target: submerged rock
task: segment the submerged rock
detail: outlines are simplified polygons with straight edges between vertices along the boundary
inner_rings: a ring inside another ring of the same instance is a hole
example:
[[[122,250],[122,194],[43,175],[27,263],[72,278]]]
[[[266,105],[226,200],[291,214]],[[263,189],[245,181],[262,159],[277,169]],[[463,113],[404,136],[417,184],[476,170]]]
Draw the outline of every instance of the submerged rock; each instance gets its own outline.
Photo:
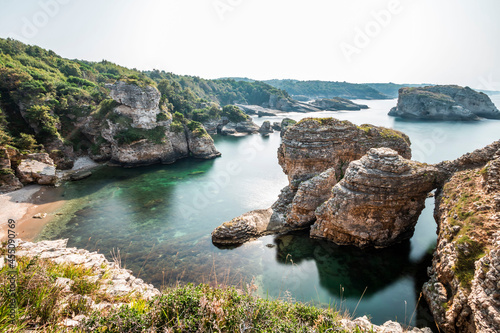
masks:
[[[492,119],[500,119],[500,112],[491,101],[486,94],[477,92],[467,87],[463,87],[452,85],[447,85],[443,86],[432,86],[413,88],[401,88],[399,92],[398,105],[389,111],[389,115],[399,117],[413,119],[444,120],[477,120],[481,117]]]
[[[425,200],[429,192],[435,188],[442,173],[437,168],[405,159],[398,155],[396,151],[388,148],[373,148],[359,160],[351,162],[343,179],[333,187],[331,198],[316,210],[317,219],[311,229],[311,237],[324,238],[341,245],[347,245],[385,247],[409,238],[413,235],[415,225],[422,210],[425,206]]]

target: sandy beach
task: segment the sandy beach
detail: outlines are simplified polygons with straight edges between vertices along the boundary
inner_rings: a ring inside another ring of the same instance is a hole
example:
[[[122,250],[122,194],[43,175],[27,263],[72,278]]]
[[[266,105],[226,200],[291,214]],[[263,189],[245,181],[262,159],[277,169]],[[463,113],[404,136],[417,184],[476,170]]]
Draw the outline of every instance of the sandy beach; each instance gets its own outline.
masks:
[[[61,189],[57,188],[37,185],[29,185],[19,190],[0,195],[0,241],[5,241],[8,237],[8,227],[7,223],[9,219],[16,220],[16,225],[15,230],[17,239],[21,239],[27,241],[33,241],[45,225],[53,219],[59,209],[63,206],[65,201],[60,199],[60,194]],[[42,218],[33,218],[38,214],[45,217]]]

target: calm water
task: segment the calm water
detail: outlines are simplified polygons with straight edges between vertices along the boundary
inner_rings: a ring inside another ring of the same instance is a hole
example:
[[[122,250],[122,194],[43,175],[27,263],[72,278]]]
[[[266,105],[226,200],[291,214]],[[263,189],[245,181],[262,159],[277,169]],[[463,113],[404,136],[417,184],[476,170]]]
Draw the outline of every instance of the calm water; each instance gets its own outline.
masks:
[[[223,157],[209,161],[187,159],[168,166],[155,166],[131,169],[105,167],[95,171],[93,176],[83,181],[69,183],[64,186],[64,198],[69,202],[63,209],[64,215],[44,229],[40,239],[69,238],[69,245],[99,251],[111,258],[110,252],[119,248],[122,265],[133,270],[135,274],[159,287],[179,281],[198,283],[202,282],[233,284],[243,286],[252,281],[259,287],[257,293],[261,296],[308,302],[323,305],[335,304],[357,315],[369,314],[375,323],[394,320],[415,325],[431,325],[432,320],[427,311],[423,299],[418,302],[422,283],[426,281],[426,267],[430,266],[431,256],[436,240],[436,225],[432,217],[433,199],[428,199],[427,206],[419,220],[414,237],[410,240],[389,249],[379,250],[361,250],[351,247],[339,247],[329,243],[310,239],[302,233],[279,236],[269,236],[233,249],[219,249],[211,244],[210,232],[223,222],[250,210],[269,207],[276,199],[280,189],[288,183],[277,161],[276,153],[280,140],[279,132],[266,137],[256,135],[244,137],[216,137],[215,142]],[[383,101],[358,101],[369,105],[371,109],[354,112],[324,112],[312,114],[289,114],[285,116],[298,119],[308,116],[333,117],[349,120],[357,124],[368,123],[390,127],[404,132],[411,137],[414,157],[423,162],[435,162],[454,158],[499,139],[500,121],[485,121],[468,123],[400,121],[386,115],[396,100]],[[259,124],[265,120],[280,121],[278,117],[255,118]]]

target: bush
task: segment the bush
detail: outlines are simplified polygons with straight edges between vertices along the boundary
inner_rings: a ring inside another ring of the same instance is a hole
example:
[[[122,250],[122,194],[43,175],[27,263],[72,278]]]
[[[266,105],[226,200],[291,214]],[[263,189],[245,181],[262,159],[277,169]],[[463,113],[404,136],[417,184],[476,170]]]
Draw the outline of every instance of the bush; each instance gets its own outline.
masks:
[[[161,144],[166,136],[165,129],[163,126],[157,126],[156,128],[150,129],[130,128],[119,131],[114,137],[115,141],[116,139],[119,144],[130,144],[137,141],[145,139],[151,141],[156,144]]]
[[[221,114],[222,117],[227,117],[229,121],[237,123],[238,122],[242,122],[247,120],[251,118],[237,107],[237,106],[232,105],[228,105],[223,107]]]
[[[50,109],[48,106],[38,105],[34,105],[27,110],[27,117],[29,121],[34,123],[40,130],[40,135],[42,138],[59,137],[57,127],[59,123],[58,119],[50,113]]]
[[[37,142],[33,135],[24,133],[20,133],[19,137],[16,141],[16,145],[22,150],[27,150],[27,151],[36,149],[38,147]]]
[[[188,129],[192,132],[195,137],[209,136],[206,130],[202,124],[196,121],[190,121],[187,125]]]

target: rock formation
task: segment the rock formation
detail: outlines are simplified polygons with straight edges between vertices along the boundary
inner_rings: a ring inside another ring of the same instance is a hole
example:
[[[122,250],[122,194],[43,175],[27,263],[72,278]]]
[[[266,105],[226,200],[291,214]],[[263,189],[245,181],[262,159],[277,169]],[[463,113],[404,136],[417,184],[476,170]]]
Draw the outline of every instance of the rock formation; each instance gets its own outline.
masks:
[[[283,189],[278,199],[271,207],[272,212],[270,216],[261,214],[247,213],[255,219],[251,223],[266,227],[261,235],[308,228],[316,219],[315,210],[330,197],[332,188],[343,175],[348,163],[363,156],[370,148],[379,147],[392,147],[405,157],[411,157],[408,137],[400,132],[385,128],[368,125],[357,126],[347,121],[341,121],[331,118],[322,119],[308,118],[286,129],[288,121],[283,120],[282,126],[285,130],[282,142],[278,150],[278,160],[289,179],[289,185]],[[232,242],[236,244],[260,236],[252,226],[251,238],[243,235],[251,229],[241,226],[247,222],[246,214],[224,224],[212,233],[212,239],[215,244],[220,243],[220,239],[224,238],[224,245]],[[232,241],[227,231],[223,238],[220,233],[231,228]],[[238,227],[234,228],[234,221],[238,221]]]
[[[338,180],[342,177],[349,163],[362,157],[370,148],[385,147],[392,148],[405,158],[411,158],[410,145],[410,139],[403,133],[390,129],[369,125],[357,126],[348,121],[342,121],[332,118],[307,118],[302,120],[296,125],[287,130],[278,151],[278,160],[288,178],[291,185],[309,179],[330,168],[335,166]]]
[[[112,115],[106,119],[104,124],[99,125],[99,120],[91,117],[84,128],[84,132],[94,140],[97,146],[100,140],[99,152],[91,157],[97,160],[103,160],[110,159],[112,163],[125,166],[138,166],[159,163],[168,164],[189,156],[197,158],[208,159],[221,155],[216,149],[211,138],[206,132],[201,124],[193,127],[183,119],[174,120],[171,115],[160,109],[160,93],[155,87],[149,86],[143,87],[119,81],[106,87],[110,90],[110,95],[116,103],[111,111]]]
[[[350,163],[343,179],[333,187],[331,198],[315,211],[317,219],[311,229],[311,237],[324,238],[341,245],[347,245],[384,247],[409,238],[413,235],[415,225],[422,210],[425,206],[425,200],[428,193],[436,187],[442,173],[435,167],[402,158],[396,151],[388,148],[371,148],[367,154],[360,159]]]
[[[323,110],[328,110],[335,111],[340,110],[357,111],[363,109],[368,109],[368,105],[357,104],[347,99],[336,97],[338,98],[326,99],[318,99],[311,103],[313,105]]]
[[[17,171],[16,173],[20,181],[24,184],[36,183],[42,185],[54,185],[56,181],[56,168],[52,160],[47,153],[39,153],[37,154],[33,154],[27,155],[25,159],[23,159],[17,167]]]
[[[253,134],[258,133],[259,129],[260,129],[258,125],[256,125],[253,121],[249,120],[248,121],[244,121],[236,123],[232,122],[230,122],[226,123],[222,128],[221,127],[220,134],[225,135],[238,135]]]
[[[259,129],[259,133],[263,134],[267,134],[275,132],[271,126],[270,121],[264,121],[264,122]]]
[[[497,231],[500,220],[500,189],[498,185],[500,158],[500,140],[486,147],[465,155],[454,161],[441,163],[437,166],[444,166],[449,170],[450,164],[456,171],[437,192],[434,216],[438,225],[438,240],[432,266],[429,270],[430,280],[424,284],[423,292],[438,324],[443,332],[451,333],[460,332],[500,332],[500,296],[498,282],[500,275],[500,235]],[[491,152],[497,149],[497,153],[494,157]]]
[[[296,124],[297,122],[294,120],[290,118],[285,118],[281,121],[280,128],[280,135],[282,138],[288,128]]]
[[[401,88],[399,91],[398,105],[390,110],[389,115],[399,117],[413,119],[444,120],[477,120],[481,117],[492,119],[500,119],[500,112],[491,101],[489,97],[483,93],[479,93],[467,87],[462,87],[451,85],[445,86],[430,86],[418,88]]]

